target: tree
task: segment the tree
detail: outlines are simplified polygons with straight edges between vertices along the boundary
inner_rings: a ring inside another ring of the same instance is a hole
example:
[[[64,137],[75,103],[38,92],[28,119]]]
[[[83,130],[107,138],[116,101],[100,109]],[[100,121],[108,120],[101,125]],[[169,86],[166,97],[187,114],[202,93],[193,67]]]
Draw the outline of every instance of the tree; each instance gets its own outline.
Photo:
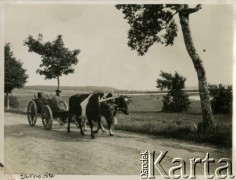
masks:
[[[78,64],[78,60],[77,56],[80,52],[79,48],[72,51],[70,51],[64,47],[64,43],[62,39],[62,35],[58,35],[56,39],[57,40],[55,40],[51,42],[43,42],[43,35],[39,34],[37,39],[34,39],[30,34],[28,37],[24,42],[24,45],[29,47],[28,51],[30,52],[34,52],[40,55],[41,55],[42,61],[41,65],[39,66],[43,69],[37,69],[36,73],[38,73],[41,75],[45,75],[45,79],[57,79],[58,86],[56,91],[58,96],[59,96],[60,88],[60,77],[63,75],[67,75],[74,72],[73,64],[74,65]]]
[[[202,114],[204,128],[206,129],[213,124],[213,118],[208,89],[207,82],[206,73],[203,64],[202,60],[196,50],[192,39],[191,30],[189,24],[189,15],[198,11],[201,9],[201,5],[198,5],[191,9],[187,4],[168,4],[150,5],[146,4],[144,5],[116,5],[117,10],[122,10],[124,15],[124,19],[126,19],[130,25],[130,29],[128,33],[128,46],[133,50],[137,50],[139,55],[144,55],[148,50],[155,42],[164,44],[166,46],[173,45],[174,41],[177,36],[177,25],[174,18],[175,14],[179,16],[181,26],[184,39],[185,46],[190,57],[193,63],[195,69],[197,73],[199,89],[200,98],[201,102]]]
[[[232,86],[228,86],[226,89],[222,84],[217,85],[219,86],[215,85],[209,85],[210,96],[211,98],[211,103],[212,109],[214,114],[231,114],[232,112],[232,105],[233,97],[232,90]]]
[[[6,95],[6,106],[8,110],[9,108],[9,95],[12,91],[14,89],[23,87],[26,82],[27,82],[28,76],[26,73],[26,69],[22,68],[23,64],[20,60],[18,60],[14,57],[13,53],[10,48],[10,43],[6,43],[8,44],[5,44],[4,54],[5,64],[5,77],[4,88],[4,92]]]
[[[185,78],[176,72],[175,73],[174,75],[161,71],[161,72],[160,76],[163,78],[157,79],[157,88],[160,88],[161,90],[165,89],[169,90],[168,91],[167,95],[163,96],[163,106],[162,111],[165,112],[180,112],[188,110],[190,103],[190,102],[189,98],[187,94],[183,89],[185,88],[185,84],[186,78]]]

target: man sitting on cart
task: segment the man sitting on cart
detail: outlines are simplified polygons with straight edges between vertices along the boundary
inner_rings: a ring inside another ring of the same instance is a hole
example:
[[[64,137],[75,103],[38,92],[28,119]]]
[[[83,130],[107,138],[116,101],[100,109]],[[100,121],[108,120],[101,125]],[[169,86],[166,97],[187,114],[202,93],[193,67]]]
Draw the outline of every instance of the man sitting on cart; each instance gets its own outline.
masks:
[[[66,122],[67,116],[67,111],[68,111],[66,106],[64,102],[61,100],[60,95],[61,90],[60,92],[60,90],[56,90],[56,96],[55,94],[52,98],[53,103],[59,111],[61,113],[60,117],[62,118],[60,118],[63,124]]]
[[[52,97],[53,103],[58,107],[59,111],[63,111],[61,112],[66,111],[67,111],[66,107],[62,105],[64,104],[61,103],[60,93],[62,92],[58,89],[57,91],[56,89],[56,95]]]

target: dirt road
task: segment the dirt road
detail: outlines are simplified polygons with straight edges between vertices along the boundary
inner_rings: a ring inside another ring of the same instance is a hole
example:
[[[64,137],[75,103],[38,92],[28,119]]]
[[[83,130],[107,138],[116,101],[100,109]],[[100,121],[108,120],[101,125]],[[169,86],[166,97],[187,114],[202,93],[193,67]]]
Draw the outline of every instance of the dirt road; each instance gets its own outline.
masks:
[[[101,132],[96,135],[96,139],[90,139],[89,131],[85,132],[87,136],[81,136],[77,127],[73,123],[70,135],[66,131],[66,126],[61,126],[54,120],[52,130],[48,131],[43,128],[40,116],[35,127],[28,126],[26,115],[13,114],[9,113],[5,113],[5,165],[11,172],[16,174],[25,173],[29,173],[42,174],[46,172],[62,175],[72,174],[73,175],[139,175],[141,166],[140,157],[141,151],[155,151],[159,155],[161,151],[169,151],[162,162],[162,166],[167,169],[174,166],[171,162],[175,157],[183,158],[187,164],[187,169],[189,169],[189,158],[205,158],[207,151],[211,158],[215,158],[217,163],[210,163],[211,174],[219,165],[217,162],[219,158],[226,157],[231,159],[231,149],[217,147],[208,145],[198,144],[159,137],[145,135],[121,131],[115,131],[115,137],[108,136],[108,132],[104,133]],[[197,164],[197,174],[203,174],[203,164]]]

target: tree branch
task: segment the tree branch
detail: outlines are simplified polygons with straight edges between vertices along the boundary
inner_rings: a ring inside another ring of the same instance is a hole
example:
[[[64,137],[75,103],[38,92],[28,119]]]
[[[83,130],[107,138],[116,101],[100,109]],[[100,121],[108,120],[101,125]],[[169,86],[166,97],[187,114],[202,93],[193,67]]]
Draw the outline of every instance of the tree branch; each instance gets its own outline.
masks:
[[[196,7],[192,8],[188,8],[190,7],[186,4],[180,4],[176,5],[176,7],[177,11],[182,13],[188,15],[192,13],[194,13],[200,10],[201,8],[202,10],[202,5],[200,4],[199,3]]]
[[[194,13],[200,10],[201,9],[202,9],[201,3],[200,5],[199,3],[196,7],[192,8],[188,8],[184,10],[185,12],[185,13],[189,14]]]

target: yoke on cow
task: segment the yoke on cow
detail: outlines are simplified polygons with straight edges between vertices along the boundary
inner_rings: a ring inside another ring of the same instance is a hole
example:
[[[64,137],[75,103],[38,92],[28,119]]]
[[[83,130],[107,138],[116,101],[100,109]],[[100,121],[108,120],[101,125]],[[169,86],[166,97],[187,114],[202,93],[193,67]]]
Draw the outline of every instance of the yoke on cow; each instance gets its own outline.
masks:
[[[53,119],[57,119],[60,124],[62,125],[67,118],[68,114],[69,113],[67,104],[63,101],[57,96],[48,95],[42,92],[38,92],[37,96],[35,95],[34,94],[34,99],[31,100],[28,105],[27,114],[28,120],[30,125],[33,126],[36,124],[37,118],[39,114],[40,114],[42,118],[42,122],[45,129],[49,130],[52,128],[53,120]]]

